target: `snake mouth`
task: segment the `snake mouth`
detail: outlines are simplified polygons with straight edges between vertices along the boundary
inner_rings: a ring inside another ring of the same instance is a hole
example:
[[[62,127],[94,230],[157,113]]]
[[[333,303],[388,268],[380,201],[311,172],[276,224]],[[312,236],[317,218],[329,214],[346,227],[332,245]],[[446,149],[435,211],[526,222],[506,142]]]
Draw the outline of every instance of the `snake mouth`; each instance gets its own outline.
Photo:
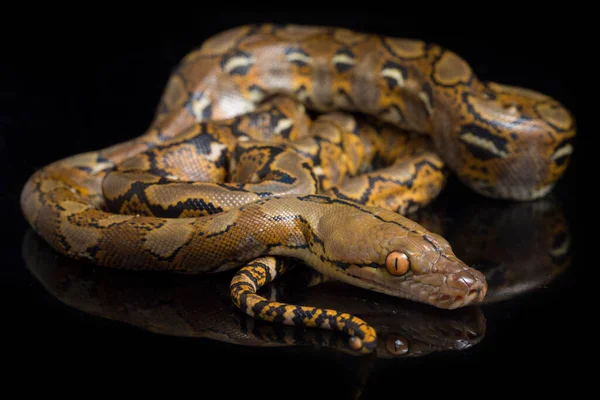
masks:
[[[454,309],[481,303],[487,292],[487,283],[483,274],[475,269],[467,268],[457,273],[414,275],[409,279],[410,283],[410,294],[414,300],[432,305],[444,309]]]

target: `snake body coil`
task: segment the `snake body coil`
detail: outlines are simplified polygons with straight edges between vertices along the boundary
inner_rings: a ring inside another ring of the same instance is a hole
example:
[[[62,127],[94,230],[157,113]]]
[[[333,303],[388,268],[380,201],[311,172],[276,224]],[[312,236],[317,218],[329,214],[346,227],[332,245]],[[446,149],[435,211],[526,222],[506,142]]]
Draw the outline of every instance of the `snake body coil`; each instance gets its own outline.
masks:
[[[447,166],[466,185],[485,196],[521,200],[535,199],[548,193],[567,167],[576,127],[570,113],[555,100],[533,91],[478,80],[464,60],[448,50],[418,41],[370,35],[337,28],[268,24],[238,27],[210,38],[198,49],[187,55],[170,77],[152,125],[144,135],[102,150],[76,155],[53,163],[37,171],[26,183],[20,200],[27,221],[56,251],[106,267],[198,273],[220,272],[245,265],[232,280],[231,291],[235,304],[250,315],[281,323],[341,330],[351,335],[353,347],[373,349],[376,334],[364,321],[336,311],[269,302],[255,292],[286,269],[282,257],[299,258],[324,275],[360,287],[445,308],[455,308],[482,301],[487,288],[484,276],[458,259],[446,240],[403,216],[430,203],[444,187]],[[311,121],[305,114],[305,108],[324,114]]]

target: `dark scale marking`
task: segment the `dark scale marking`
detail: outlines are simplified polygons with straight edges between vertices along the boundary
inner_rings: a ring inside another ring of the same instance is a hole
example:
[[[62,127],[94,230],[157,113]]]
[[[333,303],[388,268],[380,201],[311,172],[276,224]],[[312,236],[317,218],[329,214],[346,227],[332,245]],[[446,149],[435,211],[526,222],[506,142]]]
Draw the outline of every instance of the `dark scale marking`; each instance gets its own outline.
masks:
[[[538,107],[540,104],[539,102],[534,109],[536,116],[542,120],[556,130],[556,131],[561,132],[566,132],[572,129],[573,129],[573,125],[574,123],[572,119],[570,124],[566,129],[562,127],[556,125],[541,115],[538,110]],[[552,109],[556,109],[560,108],[560,106],[556,104],[552,104],[551,107]],[[546,102],[542,102],[541,104],[549,104]]]
[[[190,237],[170,255],[165,257],[159,254],[153,252],[149,249],[144,249],[143,252],[150,254],[154,257],[160,261],[164,261],[170,263],[174,261],[178,254],[190,244],[194,237],[192,234]],[[123,224],[129,224],[133,225],[137,229],[143,229],[149,232],[153,230],[158,229],[165,225],[165,222],[161,222],[157,224],[145,224],[147,225],[151,225],[150,227],[146,226],[138,225],[135,220],[133,220],[120,222]],[[93,257],[95,257],[97,252],[102,249],[97,245],[88,249],[89,254]],[[141,240],[143,242],[147,241],[144,236]],[[199,232],[199,235],[203,235],[203,232]]]
[[[269,220],[279,221],[292,220],[298,220],[307,226],[310,226],[309,222],[301,215],[287,215],[283,216],[281,215],[277,215],[279,216],[274,216],[269,218]]]
[[[87,173],[91,173],[92,172],[92,168],[87,166],[76,166],[78,167],[74,167],[74,169],[82,171]]]
[[[483,123],[484,124],[489,124],[489,121],[480,115],[470,101],[470,97],[479,96],[468,91],[465,91],[462,96],[463,103],[467,105],[467,109],[469,113],[473,116],[475,120]],[[529,117],[523,114],[520,114],[519,118],[514,121],[509,122],[512,125],[520,125],[528,121],[533,120],[533,117]],[[516,140],[515,136],[512,138]]]
[[[282,247],[289,249],[308,249],[309,247],[307,243],[303,243],[295,245],[282,243],[280,242],[281,243],[269,244],[265,246],[267,252],[269,252],[273,249],[275,248]]]
[[[321,327],[326,321],[330,321],[330,318],[332,318],[328,316],[324,313],[322,313],[315,319],[315,323],[317,327]]]
[[[427,242],[432,245],[432,246],[436,252],[441,253],[441,250],[436,243],[433,238],[429,235],[426,234],[422,236],[423,240]],[[397,263],[397,258],[396,261]]]
[[[197,117],[194,110],[194,103],[201,100],[206,95],[202,92],[195,92],[190,94],[188,99],[185,103],[184,106],[189,113],[196,118]],[[206,106],[202,109],[201,113],[201,117],[204,121],[212,118],[212,104],[209,99],[209,101]]]
[[[305,57],[310,58],[310,55],[304,51],[305,50],[299,47],[289,47],[284,50],[284,54],[289,57],[294,55],[295,54],[301,55],[301,56]],[[289,62],[297,66],[302,67],[308,65],[306,62],[300,59],[292,59],[294,60],[289,60]]]
[[[312,101],[308,95],[306,86],[303,84],[294,91],[295,96],[300,99],[304,99],[304,103],[305,103],[307,107],[311,108],[314,105]]]
[[[248,292],[252,292],[254,289],[250,283],[248,282],[237,282],[231,285],[230,286],[230,292],[236,293],[243,292],[241,293]],[[246,305],[245,299],[242,303],[240,296],[240,303],[245,309]],[[241,274],[244,271],[240,271]]]
[[[555,145],[555,151],[569,145],[572,145],[573,141],[573,138],[566,138],[561,141],[556,147]],[[566,154],[554,160],[555,163],[560,166],[564,164],[568,160],[571,158],[571,154]]]
[[[343,73],[349,71],[354,65],[355,64],[351,62],[349,63],[342,61],[335,61],[334,65],[338,73]],[[340,48],[342,49],[337,50],[334,56],[345,56],[350,59],[352,60],[356,59],[354,54],[350,49],[346,48]]]
[[[230,223],[232,224],[227,225],[225,229],[217,232],[214,232],[210,234],[206,235],[206,237],[207,239],[222,235],[226,233],[232,228],[238,224],[236,222]]]
[[[222,188],[232,191],[238,191],[248,193],[250,192],[245,188],[246,185],[241,183],[236,185],[231,183],[225,183],[217,182],[214,184]]]
[[[268,200],[269,198],[273,197],[273,193],[271,192],[254,192],[255,195],[262,199]]]
[[[262,265],[249,265],[250,269],[252,269],[252,272],[245,268],[239,271],[237,275],[242,275],[252,282],[257,290],[262,286],[260,282],[265,275],[266,268]],[[268,283],[270,281],[266,280],[264,283]],[[253,272],[257,275],[258,276],[253,276]]]
[[[294,308],[293,312],[294,316],[292,319],[295,325],[301,326],[304,325],[304,320],[307,319],[313,319],[316,309],[317,308],[313,309],[304,310],[299,307],[295,306],[293,306]]]
[[[171,214],[166,216],[176,218],[185,210],[196,210],[206,212],[210,215],[220,213],[224,211],[222,207],[216,207],[213,203],[209,202],[207,203],[204,199],[189,198],[184,202],[178,202],[175,207],[170,206],[167,210],[167,213]],[[172,208],[172,213],[170,212]]]
[[[57,236],[59,244],[63,246],[63,247],[67,252],[71,251],[71,246],[67,241],[65,236],[61,234],[57,234],[56,236]]]
[[[136,195],[141,203],[147,205],[153,215],[168,218],[178,218],[184,210],[196,210],[206,212],[212,214],[223,212],[222,208],[206,202],[201,198],[188,198],[183,202],[179,202],[175,205],[170,205],[165,208],[161,205],[155,204],[149,201],[146,195],[146,189],[150,186],[158,184],[169,184],[173,182],[164,178],[158,183],[152,183],[134,182],[126,193],[114,199],[107,199],[106,202],[110,210],[120,210],[128,199]]]
[[[431,81],[436,82],[437,86],[448,88],[456,88],[457,86],[462,87],[470,87],[475,79],[475,75],[471,69],[469,72],[469,77],[465,83],[461,77],[459,83],[448,84],[438,81],[435,77],[436,68],[432,68],[430,77]],[[431,65],[437,65],[439,61],[449,50],[443,50],[434,57],[431,62]],[[468,95],[468,90],[462,95],[464,96]]]
[[[147,172],[151,173],[151,174],[159,176],[161,181],[165,179],[168,174],[164,169],[158,167],[158,161],[155,153],[153,151],[144,154],[149,162],[150,166]],[[170,146],[168,146],[163,148],[163,150],[167,150]],[[173,146],[177,146],[180,144],[178,143],[171,145]],[[132,170],[128,172],[133,172]]]
[[[279,135],[287,139],[289,138],[290,134],[294,127],[293,124],[288,127],[284,129],[279,132]],[[283,119],[288,119],[283,115],[278,118],[274,117],[273,119],[273,123],[275,126],[276,127],[278,122]]]
[[[282,259],[278,258],[276,258],[275,261],[275,271],[277,275],[281,274],[284,272],[285,272],[286,267],[285,263]],[[269,275],[270,277],[270,273],[269,271]]]
[[[385,39],[390,38],[383,35],[370,35],[378,38],[383,47],[392,55],[396,58],[403,60],[414,60],[418,59],[423,58],[429,55],[431,50],[434,46],[430,43],[425,43],[425,49],[422,55],[409,57],[403,57],[398,54],[390,47]]]
[[[243,60],[247,64],[237,66],[227,72],[231,75],[245,76],[253,65],[252,55],[250,53],[238,50],[223,57],[220,63],[220,67],[224,71],[230,61],[238,59]]]
[[[320,166],[323,162],[321,157],[321,153],[323,150],[323,143],[326,143],[338,148],[344,153],[347,153],[343,148],[343,143],[337,143],[325,138],[319,136],[315,136],[311,138],[315,143],[318,150],[316,154],[312,154],[301,151],[295,150],[305,158],[311,159],[313,165],[312,167],[307,163],[302,164],[303,168],[314,170],[314,167]],[[311,175],[315,176],[315,181],[317,181],[316,175],[312,174]]]
[[[497,99],[497,95],[495,91],[490,88],[489,86],[485,85],[481,94],[485,99],[494,101]]]
[[[318,177],[315,174],[313,166],[312,166],[307,162],[303,162],[301,165],[302,169],[307,170],[309,173],[313,182],[317,182],[321,191],[322,187]]]
[[[432,87],[431,86],[428,82],[425,82],[422,86],[421,90],[427,95],[431,107],[434,111],[436,109],[435,104],[435,100]]]
[[[194,145],[198,153],[202,154],[207,155],[211,153],[211,144],[214,142],[220,142],[214,138],[207,130],[205,124],[201,124],[201,134],[197,135],[187,142]]]
[[[137,182],[133,182],[127,192],[119,196],[112,199],[107,198],[105,201],[109,211],[115,212],[119,213],[125,202],[137,195],[140,203],[149,205],[151,212],[154,213],[157,207],[150,202],[148,200],[145,193],[145,189],[150,185],[143,182],[135,181]],[[163,208],[158,207],[159,210]]]
[[[507,139],[493,134],[487,129],[475,124],[463,125],[459,137],[461,140],[464,135],[471,134],[479,138],[489,142],[492,142],[496,149],[508,155],[507,143]],[[463,143],[476,158],[484,161],[501,157],[499,155],[479,146],[477,146],[463,140]]]
[[[248,87],[248,91],[251,92],[256,93],[260,93],[261,97],[265,97],[267,95],[267,91],[261,87],[256,84],[253,84]]]
[[[399,106],[395,104],[391,104],[391,105],[380,111],[379,114],[380,117],[385,118],[389,115],[399,115],[400,120],[404,120],[405,117],[402,111]]]
[[[274,132],[281,121],[289,118],[282,112],[282,111],[275,107],[273,107],[268,111],[269,121],[268,119],[269,124],[268,131],[270,132]],[[251,115],[251,125],[260,127],[264,125],[264,113],[256,113]],[[293,128],[293,124],[291,126],[279,132],[280,135],[286,138],[288,137]]]
[[[339,192],[337,188],[332,189],[337,197],[360,204],[365,204],[374,191],[376,183],[381,182],[391,182],[399,186],[411,188],[414,184],[416,178],[424,167],[428,166],[439,171],[439,168],[426,159],[415,164],[415,174],[405,181],[385,178],[381,176],[369,176],[368,181],[368,188],[364,190],[361,196],[358,200],[350,198]]]
[[[406,203],[408,204],[405,206],[405,210],[410,210],[413,206],[421,207],[421,205],[413,200],[414,199],[407,199]],[[401,209],[402,205],[396,210],[398,213],[402,213],[405,211]]]
[[[202,119],[204,120],[208,120],[212,119],[212,103],[209,103],[202,111]]]
[[[407,69],[403,66],[395,62],[391,61],[387,61],[382,67],[382,71],[387,69],[396,70],[401,74],[403,79],[406,80],[407,74]],[[384,80],[385,80],[390,90],[394,90],[398,85],[398,81],[395,79],[390,77],[384,76]]]
[[[249,136],[245,131],[240,128],[241,125],[244,121],[244,116],[240,116],[242,117],[236,117],[231,124],[230,127],[232,133],[237,139],[241,136]],[[245,117],[249,117],[247,114]]]

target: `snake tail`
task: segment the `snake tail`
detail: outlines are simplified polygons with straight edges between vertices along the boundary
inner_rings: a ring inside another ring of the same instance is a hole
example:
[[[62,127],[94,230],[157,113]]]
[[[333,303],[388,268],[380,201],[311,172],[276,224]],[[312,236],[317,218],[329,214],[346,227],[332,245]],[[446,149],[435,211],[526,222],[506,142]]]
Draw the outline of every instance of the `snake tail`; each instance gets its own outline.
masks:
[[[268,300],[257,294],[258,290],[275,279],[279,275],[286,271],[285,261],[279,258],[269,257],[261,257],[248,264],[237,272],[231,282],[230,291],[233,302],[241,310],[252,317],[271,322],[294,326],[309,327],[315,327],[343,332],[350,336],[349,341],[350,346],[355,350],[362,353],[370,353],[377,347],[377,337],[375,329],[362,320],[347,313],[341,313],[334,310],[312,307],[294,305]]]

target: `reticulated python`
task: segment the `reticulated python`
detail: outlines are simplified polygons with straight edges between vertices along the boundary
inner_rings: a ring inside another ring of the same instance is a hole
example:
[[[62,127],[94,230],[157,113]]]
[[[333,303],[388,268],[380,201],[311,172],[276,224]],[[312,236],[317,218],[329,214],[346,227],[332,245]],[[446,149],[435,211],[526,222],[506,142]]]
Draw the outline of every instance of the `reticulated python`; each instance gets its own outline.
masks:
[[[210,274],[243,266],[230,283],[233,302],[246,313],[268,321],[338,330],[350,335],[352,347],[370,352],[376,344],[376,332],[362,320],[338,311],[270,302],[255,292],[285,270],[285,257],[298,258],[326,276],[356,286],[449,309],[482,301],[488,288],[483,275],[457,258],[446,240],[403,216],[430,203],[444,187],[447,167],[467,186],[487,197],[522,200],[536,199],[548,193],[567,168],[576,126],[570,113],[554,99],[533,91],[479,80],[466,62],[450,50],[418,41],[365,34],[337,28],[265,24],[239,27],[214,36],[184,58],[170,77],[152,125],[144,135],[99,151],[76,155],[53,163],[37,171],[24,186],[21,199],[23,212],[31,226],[56,250],[68,256],[108,267]],[[306,116],[305,108],[322,114],[313,120]]]

